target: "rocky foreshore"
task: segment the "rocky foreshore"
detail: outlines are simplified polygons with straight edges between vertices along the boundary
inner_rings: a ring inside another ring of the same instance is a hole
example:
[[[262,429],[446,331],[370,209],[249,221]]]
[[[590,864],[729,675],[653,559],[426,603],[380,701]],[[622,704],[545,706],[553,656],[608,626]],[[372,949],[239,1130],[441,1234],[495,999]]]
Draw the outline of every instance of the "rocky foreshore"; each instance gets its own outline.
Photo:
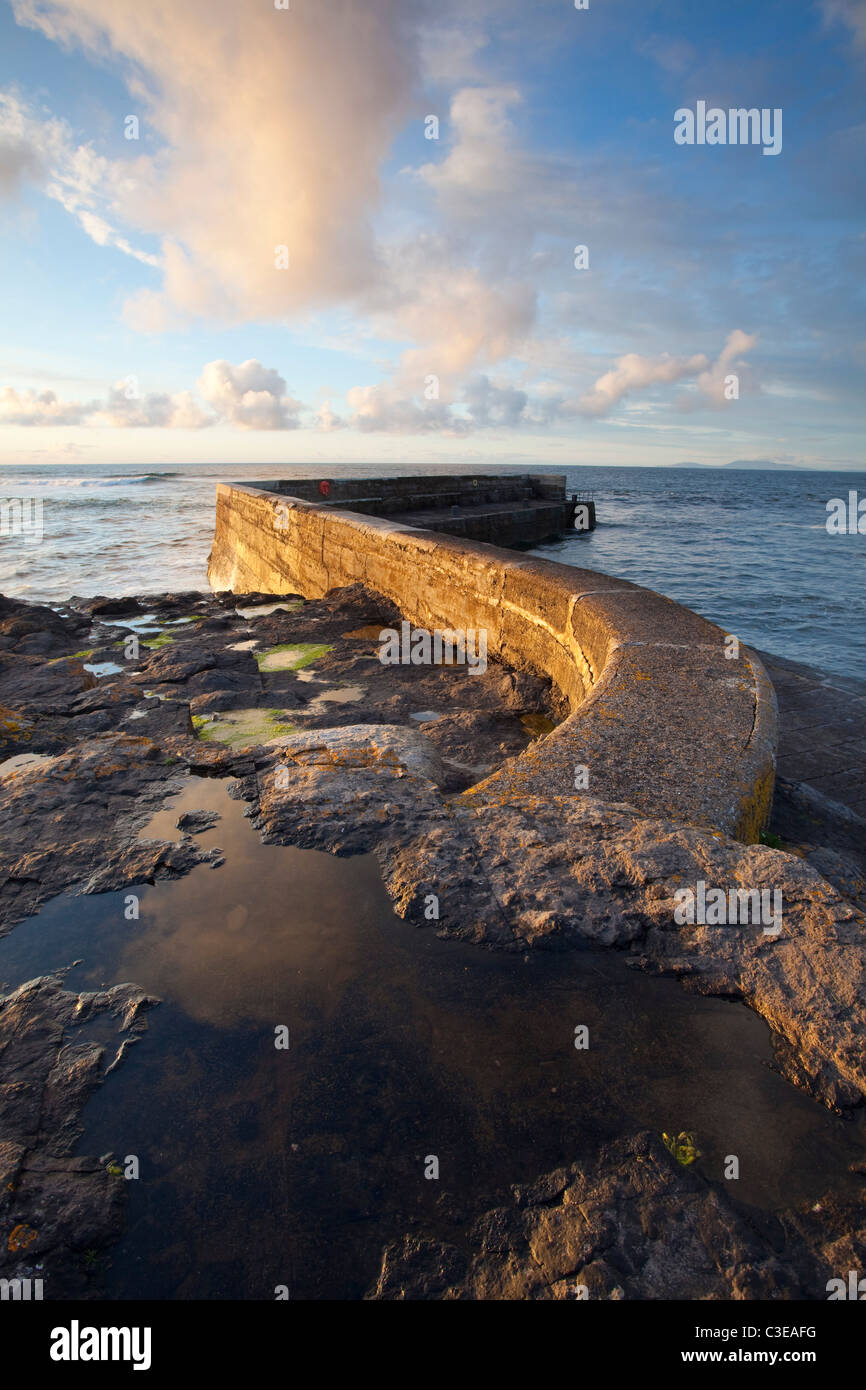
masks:
[[[184,875],[197,865],[225,866],[222,852],[197,844],[203,821],[182,820],[176,842],[141,838],[142,827],[190,775],[228,777],[264,841],[345,854],[375,851],[395,911],[410,924],[487,947],[524,952],[586,944],[623,950],[635,968],[675,975],[692,991],[743,1000],[770,1024],[782,1074],[831,1109],[860,1105],[866,1095],[863,1041],[866,1022],[866,890],[859,819],[788,780],[777,800],[777,836],[754,846],[582,794],[544,798],[525,788],[524,759],[566,713],[551,683],[490,661],[486,669],[380,664],[378,631],[401,623],[389,602],[355,585],[311,602],[294,595],[171,595],[71,600],[59,610],[0,598],[0,936],[61,893],[95,894]],[[678,1164],[657,1141],[643,1135],[601,1154],[595,1164],[546,1175],[505,1209],[482,1216],[462,1249],[414,1235],[386,1251],[375,1297],[573,1297],[575,1284],[594,1297],[816,1297],[841,1260],[865,1262],[863,1214],[829,1200],[821,1213],[781,1212],[766,1229],[757,1229],[716,1186]],[[2,1159],[0,1276],[25,1278],[49,1264],[58,1290],[75,1295],[94,1287],[82,1259],[116,1239],[123,1206],[112,1159],[72,1158],[81,1108],[125,1050],[101,1038],[77,1043],[74,1029],[104,1013],[130,1042],[142,1032],[141,1010],[157,1001],[132,982],[78,995],[55,973],[25,983],[0,997],[0,1155]],[[698,883],[781,892],[784,910],[781,933],[676,923],[676,892]]]
[[[385,1250],[379,1277],[370,1299],[520,1300],[797,1299],[825,1297],[828,1284],[839,1269],[862,1268],[866,1244],[866,1215],[860,1208],[821,1203],[804,1212],[783,1211],[760,1225],[696,1173],[679,1165],[656,1134],[642,1133],[604,1148],[591,1163],[548,1172],[535,1183],[513,1189],[512,1204],[483,1213],[474,1224],[463,1248],[412,1235]]]

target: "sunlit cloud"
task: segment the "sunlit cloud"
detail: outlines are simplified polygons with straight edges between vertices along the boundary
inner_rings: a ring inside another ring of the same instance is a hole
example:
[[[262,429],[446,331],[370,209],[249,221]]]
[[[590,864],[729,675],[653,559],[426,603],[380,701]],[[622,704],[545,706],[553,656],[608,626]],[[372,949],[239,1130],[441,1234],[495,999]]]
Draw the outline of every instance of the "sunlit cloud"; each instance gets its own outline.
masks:
[[[370,219],[380,196],[380,166],[408,110],[416,64],[416,21],[423,6],[406,0],[380,0],[361,11],[339,3],[285,9],[237,4],[235,0],[154,0],[145,6],[118,5],[115,0],[15,0],[16,18],[50,37],[103,56],[108,51],[125,62],[129,86],[140,107],[141,126],[149,126],[163,142],[159,153],[131,160],[126,183],[115,188],[117,208],[127,223],[162,240],[162,288],[138,294],[131,308],[132,320],[155,329],[182,316],[206,315],[233,321],[276,318],[362,293],[378,278],[378,260]]]
[[[287,394],[285,381],[277,372],[252,359],[235,366],[222,359],[206,364],[197,383],[198,397],[190,390],[173,393],[141,393],[134,377],[121,380],[111,387],[103,401],[63,401],[52,391],[20,391],[8,386],[0,390],[0,423],[28,426],[53,425],[77,425],[108,428],[160,428],[176,430],[195,430],[218,424],[249,430],[284,430],[298,428],[302,403]]]
[[[519,44],[530,35],[552,54],[558,35],[601,34],[551,4],[533,12],[509,0],[330,0],[327,5],[249,6],[230,0],[158,0],[138,8],[108,0],[11,0],[17,21],[83,59],[82,72],[111,74],[97,139],[17,90],[0,93],[0,194],[10,199],[31,187],[53,201],[111,264],[94,298],[109,316],[90,361],[118,334],[125,362],[136,360],[131,336],[177,333],[168,358],[187,353],[180,390],[144,395],[121,383],[105,393],[86,380],[64,388],[58,354],[47,349],[45,376],[8,370],[5,380],[53,387],[83,399],[6,387],[0,422],[200,431],[214,424],[260,433],[311,429],[342,448],[350,432],[461,438],[471,433],[547,431],[574,438],[641,425],[682,429],[683,413],[727,411],[732,377],[753,411],[764,380],[802,400],[827,398],[799,390],[812,338],[787,354],[787,326],[828,335],[817,373],[847,395],[856,350],[829,330],[852,311],[843,283],[863,258],[856,236],[835,241],[793,298],[787,291],[804,251],[780,226],[768,240],[760,196],[738,182],[752,167],[716,160],[712,198],[701,192],[705,171],[672,174],[670,133],[619,110],[608,124],[566,125],[537,87],[538,66],[523,62]],[[699,26],[681,33],[649,16],[626,41],[658,99],[704,61]],[[848,36],[856,74],[866,26],[866,0],[817,0],[810,22],[829,53]],[[844,185],[854,199],[856,127],[824,135],[816,162],[827,182],[827,209]],[[141,124],[141,142],[118,140],[125,109]],[[749,209],[749,258],[731,208]],[[720,89],[732,77],[720,55],[711,70]],[[744,321],[761,329],[761,359],[751,362],[759,335],[730,326]],[[573,261],[577,242],[590,248],[585,270]],[[425,139],[425,119],[433,112],[438,139]],[[129,93],[112,109],[119,77]],[[150,370],[155,347],[139,339]]]
[[[298,414],[303,404],[287,395],[285,381],[276,370],[265,368],[257,360],[248,360],[236,367],[220,359],[206,365],[198,382],[199,393],[221,419],[230,424],[247,429],[289,429],[298,427]]]
[[[755,345],[757,337],[735,329],[729,336],[717,359],[711,364],[703,352],[686,359],[663,355],[657,358],[651,358],[632,353],[618,358],[613,368],[599,377],[592,388],[578,402],[579,412],[589,416],[605,416],[631,392],[661,385],[692,381],[704,405],[722,406],[731,398],[725,394],[727,381],[733,366],[744,367],[740,356]]]

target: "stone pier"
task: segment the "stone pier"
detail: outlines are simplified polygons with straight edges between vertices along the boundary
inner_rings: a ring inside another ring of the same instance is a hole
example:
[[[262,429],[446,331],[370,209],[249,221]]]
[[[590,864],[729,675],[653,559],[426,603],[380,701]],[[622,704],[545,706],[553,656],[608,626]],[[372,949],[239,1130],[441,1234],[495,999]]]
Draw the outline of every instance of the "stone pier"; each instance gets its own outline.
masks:
[[[410,621],[423,628],[486,629],[488,652],[514,667],[552,678],[571,711],[555,731],[491,778],[506,799],[534,794],[554,798],[574,795],[576,769],[585,768],[591,794],[608,802],[623,803],[646,815],[717,830],[748,842],[758,840],[772,806],[778,714],[773,688],[757,655],[741,647],[735,656],[722,629],[650,590],[598,573],[520,555],[484,543],[369,514],[337,505],[343,484],[334,484],[327,499],[289,495],[282,484],[259,486],[220,484],[209,578],[213,589],[320,597],[332,589],[360,583],[392,600]]]

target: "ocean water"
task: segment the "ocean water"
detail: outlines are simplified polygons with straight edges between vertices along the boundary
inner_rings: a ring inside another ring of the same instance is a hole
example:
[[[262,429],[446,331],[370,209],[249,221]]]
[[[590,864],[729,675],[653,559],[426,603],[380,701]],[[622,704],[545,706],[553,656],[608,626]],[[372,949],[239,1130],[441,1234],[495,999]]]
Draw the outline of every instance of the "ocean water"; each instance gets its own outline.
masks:
[[[866,534],[830,535],[826,528],[828,500],[847,497],[851,489],[866,499],[866,473],[708,469],[648,469],[601,467],[567,470],[570,491],[591,491],[596,501],[599,525],[593,534],[571,534],[535,553],[638,582],[671,596],[758,648],[844,674],[866,677]],[[282,476],[345,477],[433,471],[429,466],[337,466],[326,473],[321,466],[240,464],[187,466],[150,472],[123,466],[50,466],[0,469],[0,499],[31,498],[41,503],[41,523],[26,507],[35,535],[0,535],[0,592],[37,601],[60,602],[71,596],[207,588],[206,567],[213,531],[216,482],[253,481]]]

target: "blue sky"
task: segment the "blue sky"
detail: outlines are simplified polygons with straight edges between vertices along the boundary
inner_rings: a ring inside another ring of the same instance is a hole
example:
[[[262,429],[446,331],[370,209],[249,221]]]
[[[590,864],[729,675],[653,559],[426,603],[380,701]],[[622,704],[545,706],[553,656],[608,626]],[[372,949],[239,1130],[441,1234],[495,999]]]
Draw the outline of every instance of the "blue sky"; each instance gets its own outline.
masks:
[[[765,0],[703,6],[672,0],[590,0],[586,11],[565,3],[292,0],[288,12],[255,0],[18,0],[0,4],[0,174],[3,316],[0,325],[0,462],[369,461],[656,464],[762,459],[806,467],[861,468],[866,327],[863,310],[866,0]],[[675,110],[706,107],[781,110],[782,146],[675,144]],[[574,267],[576,245],[587,247],[588,268]],[[138,120],[138,140],[124,138],[129,115]]]

